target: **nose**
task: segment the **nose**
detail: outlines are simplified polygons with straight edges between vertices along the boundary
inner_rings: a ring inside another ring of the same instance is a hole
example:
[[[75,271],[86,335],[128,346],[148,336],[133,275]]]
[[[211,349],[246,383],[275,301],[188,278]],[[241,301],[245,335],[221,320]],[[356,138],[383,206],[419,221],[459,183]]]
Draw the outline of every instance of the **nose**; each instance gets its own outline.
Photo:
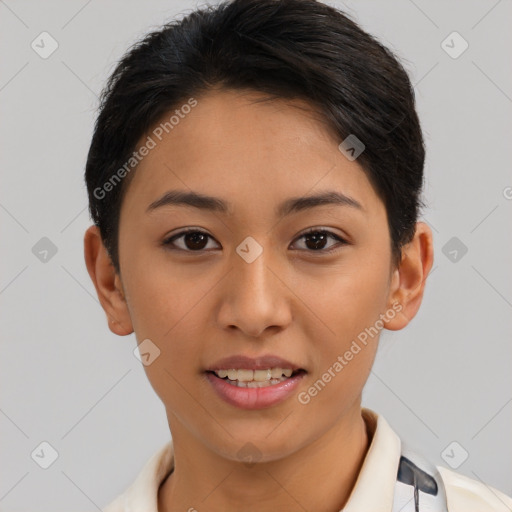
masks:
[[[290,323],[292,315],[290,310],[291,304],[290,299],[293,295],[285,283],[285,277],[275,262],[270,261],[269,251],[265,250],[250,264],[235,252],[232,257],[233,262],[231,272],[227,275],[221,290],[222,295],[218,318],[221,327],[233,329],[237,328],[249,337],[261,337],[265,330],[282,330]]]

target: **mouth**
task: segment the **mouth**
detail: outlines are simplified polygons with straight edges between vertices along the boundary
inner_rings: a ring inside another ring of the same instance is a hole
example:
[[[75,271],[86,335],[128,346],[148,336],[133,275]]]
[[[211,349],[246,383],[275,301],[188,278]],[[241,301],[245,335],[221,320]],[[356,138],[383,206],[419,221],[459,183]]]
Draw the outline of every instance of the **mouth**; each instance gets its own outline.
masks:
[[[290,398],[300,385],[307,372],[304,368],[277,355],[267,354],[252,357],[242,354],[238,354],[221,359],[205,369],[204,375],[215,394],[225,402],[238,408],[253,410],[271,407],[283,402]]]
[[[303,369],[297,369],[273,367],[274,368],[251,370],[253,369],[228,369],[206,370],[205,376],[216,396],[226,403],[239,409],[256,410],[275,406],[288,400],[296,392],[307,372]]]
[[[307,373],[303,368],[296,369],[275,367],[271,368],[254,370],[250,369],[235,369],[207,370],[207,373],[212,374],[218,378],[233,386],[244,388],[262,388],[274,386],[300,375]]]

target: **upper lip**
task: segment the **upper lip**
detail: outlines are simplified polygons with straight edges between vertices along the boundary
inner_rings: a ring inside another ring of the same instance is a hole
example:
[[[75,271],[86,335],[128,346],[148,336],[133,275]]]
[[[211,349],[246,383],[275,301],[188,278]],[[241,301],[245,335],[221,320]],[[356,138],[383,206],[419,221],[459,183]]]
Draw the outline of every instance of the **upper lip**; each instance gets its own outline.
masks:
[[[303,369],[302,367],[275,355],[265,355],[253,358],[242,355],[235,355],[218,360],[213,364],[207,368],[207,371],[225,370],[234,369],[243,369],[262,370],[272,368],[279,368],[296,370]]]

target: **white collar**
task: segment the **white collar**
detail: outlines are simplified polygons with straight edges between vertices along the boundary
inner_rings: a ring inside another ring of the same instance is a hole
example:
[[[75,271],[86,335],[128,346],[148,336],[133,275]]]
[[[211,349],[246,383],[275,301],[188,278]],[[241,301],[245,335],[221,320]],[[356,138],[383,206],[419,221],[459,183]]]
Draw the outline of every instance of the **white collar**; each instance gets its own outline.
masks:
[[[363,511],[382,512],[390,512],[392,509],[396,478],[401,452],[401,443],[400,439],[383,417],[369,409],[363,408],[362,414],[370,433],[373,432],[372,440],[354,487],[342,512],[359,512]]]

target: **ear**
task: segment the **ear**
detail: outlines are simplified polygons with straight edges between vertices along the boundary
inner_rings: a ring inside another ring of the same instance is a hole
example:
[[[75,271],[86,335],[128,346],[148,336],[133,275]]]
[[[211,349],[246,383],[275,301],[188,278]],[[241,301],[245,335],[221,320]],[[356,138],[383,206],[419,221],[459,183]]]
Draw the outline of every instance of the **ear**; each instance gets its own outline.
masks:
[[[84,238],[84,256],[88,272],[95,287],[100,302],[108,318],[108,326],[113,333],[123,336],[133,333],[133,328],[120,276],[116,272],[109,255],[103,243],[99,229],[96,225],[92,225],[86,230]]]
[[[431,228],[425,222],[417,222],[414,238],[402,248],[402,255],[399,267],[395,269],[391,281],[390,294],[388,308],[394,304],[393,309],[399,312],[392,318],[384,321],[384,327],[389,330],[399,330],[405,327],[417,313],[422,301],[426,281],[433,264],[433,240]]]

